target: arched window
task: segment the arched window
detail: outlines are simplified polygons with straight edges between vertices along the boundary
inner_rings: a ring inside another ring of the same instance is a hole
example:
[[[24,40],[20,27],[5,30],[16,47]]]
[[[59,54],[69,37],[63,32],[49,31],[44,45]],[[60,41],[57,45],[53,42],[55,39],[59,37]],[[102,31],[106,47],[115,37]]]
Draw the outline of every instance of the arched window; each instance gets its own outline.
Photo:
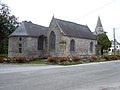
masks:
[[[93,42],[90,42],[90,52],[93,52]]]
[[[19,44],[19,53],[22,53],[22,44]]]
[[[76,41],[72,40],[70,42],[70,51],[75,51],[75,42]]]
[[[55,49],[55,45],[56,39],[55,33],[53,31],[50,33],[49,42],[49,48],[51,49]]]
[[[19,37],[19,41],[22,41],[22,37]]]
[[[38,50],[44,50],[44,36],[40,36],[38,39]]]

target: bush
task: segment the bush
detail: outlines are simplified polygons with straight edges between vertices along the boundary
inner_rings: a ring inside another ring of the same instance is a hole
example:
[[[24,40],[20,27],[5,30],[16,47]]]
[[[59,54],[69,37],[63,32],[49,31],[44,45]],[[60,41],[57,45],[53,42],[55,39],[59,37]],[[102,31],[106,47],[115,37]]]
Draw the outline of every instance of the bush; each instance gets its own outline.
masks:
[[[95,62],[100,59],[100,57],[95,55],[92,55],[89,59],[90,62]]]
[[[75,56],[73,57],[67,57],[61,56],[63,57],[48,57],[47,62],[48,63],[57,64],[68,63],[71,64],[69,63],[73,64],[71,63],[76,62],[80,61],[80,57]]]
[[[118,54],[116,55],[119,60],[120,58],[120,54]]]
[[[115,55],[114,57],[114,55],[110,55],[110,59],[113,60],[117,60],[119,58]]]
[[[12,61],[12,59],[8,57],[6,56],[8,55],[1,54],[0,57],[0,63],[11,63]]]
[[[12,63],[13,61],[11,58],[7,57],[2,59],[5,61],[2,63]]]
[[[14,61],[12,59],[7,57],[3,58],[0,57],[0,63],[12,63]]]
[[[3,63],[4,61],[5,56],[0,56],[0,63]]]
[[[94,56],[93,54],[92,59],[94,59],[94,61],[96,61],[100,59],[100,57],[95,55]]]
[[[14,61],[18,63],[25,63],[29,61],[25,58],[27,57],[16,56],[18,57],[14,57]]]
[[[76,62],[80,61],[80,57],[76,56],[72,57],[72,59],[75,63]]]
[[[60,59],[57,57],[50,57],[52,56],[48,57],[47,61],[48,63],[57,64],[60,62],[58,60]]]
[[[69,58],[67,57],[59,57],[60,64],[62,62],[68,61]]]
[[[103,58],[104,59],[108,61],[110,60],[110,56],[108,55],[104,55],[102,56]]]

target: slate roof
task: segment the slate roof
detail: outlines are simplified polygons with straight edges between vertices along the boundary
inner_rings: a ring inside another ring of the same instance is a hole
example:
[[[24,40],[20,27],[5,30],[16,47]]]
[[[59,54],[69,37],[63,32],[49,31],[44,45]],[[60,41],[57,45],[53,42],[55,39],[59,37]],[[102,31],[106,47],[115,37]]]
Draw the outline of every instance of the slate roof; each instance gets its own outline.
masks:
[[[30,36],[39,37],[41,35],[47,36],[47,33],[49,29],[50,28],[46,27],[40,25],[34,24],[31,22],[23,21],[21,24],[10,36]]]
[[[54,18],[58,24],[59,26],[66,36],[73,37],[88,39],[96,40],[96,36],[93,35],[93,34],[88,27],[89,26],[82,25],[68,21],[58,19]],[[22,24],[9,36],[28,36],[39,37],[41,35],[47,36],[47,35],[49,28],[50,27],[45,27],[40,25],[34,24],[31,22],[23,21]]]
[[[96,40],[96,36],[93,35],[93,34],[88,27],[89,26],[82,25],[68,21],[57,19],[55,17],[55,19],[57,22],[59,26],[65,34],[66,36],[73,37],[81,38],[88,39]]]

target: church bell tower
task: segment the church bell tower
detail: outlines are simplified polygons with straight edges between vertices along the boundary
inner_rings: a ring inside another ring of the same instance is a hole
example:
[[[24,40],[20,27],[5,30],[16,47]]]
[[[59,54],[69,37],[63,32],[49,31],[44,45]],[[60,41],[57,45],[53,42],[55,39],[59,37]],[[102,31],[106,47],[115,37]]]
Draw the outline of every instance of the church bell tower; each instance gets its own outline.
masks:
[[[96,27],[94,32],[92,33],[95,35],[102,34],[106,34],[106,33],[103,28],[101,21],[100,16],[98,16],[98,19]]]

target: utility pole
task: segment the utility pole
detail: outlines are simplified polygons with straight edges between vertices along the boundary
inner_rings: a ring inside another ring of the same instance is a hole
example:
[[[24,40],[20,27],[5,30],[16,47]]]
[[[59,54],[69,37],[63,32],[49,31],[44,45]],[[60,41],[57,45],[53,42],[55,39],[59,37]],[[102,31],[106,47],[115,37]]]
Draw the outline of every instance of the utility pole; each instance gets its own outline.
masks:
[[[1,0],[0,0],[0,4],[1,4]]]
[[[115,50],[116,52],[115,48],[116,50],[115,41],[115,28],[113,28],[113,32],[114,44],[114,57],[115,55]]]

